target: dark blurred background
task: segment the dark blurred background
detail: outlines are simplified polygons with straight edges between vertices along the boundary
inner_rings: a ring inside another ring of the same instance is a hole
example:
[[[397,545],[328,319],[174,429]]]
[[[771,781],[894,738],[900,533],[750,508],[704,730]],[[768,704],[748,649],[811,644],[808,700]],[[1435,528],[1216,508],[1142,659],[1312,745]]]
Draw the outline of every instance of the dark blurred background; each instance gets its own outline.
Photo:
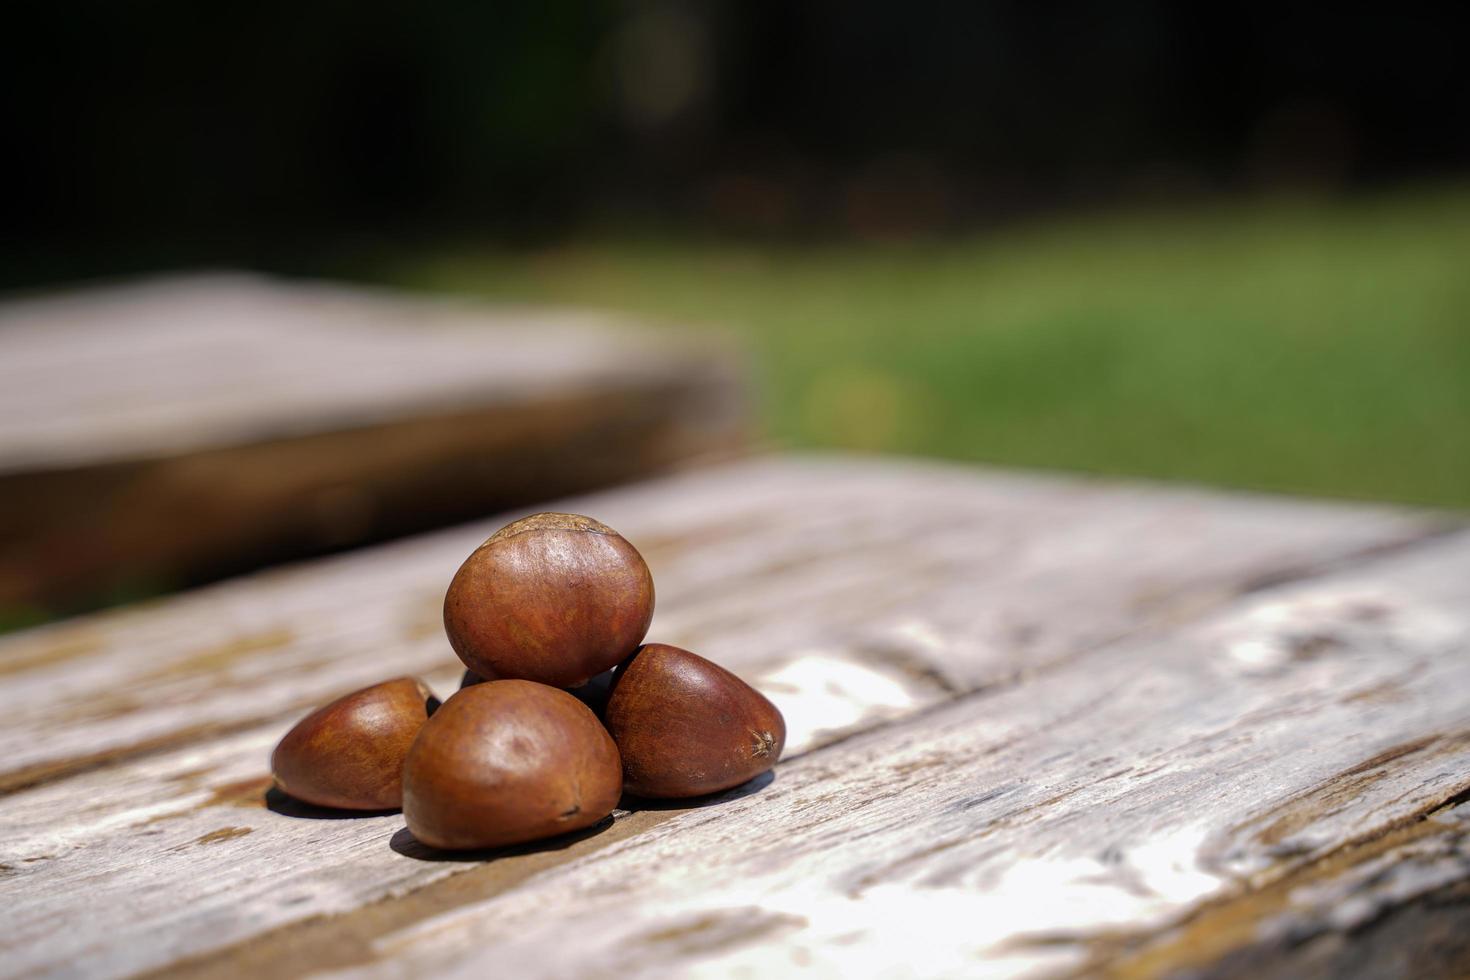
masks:
[[[894,3],[541,2],[533,3],[202,5],[171,2],[24,4],[9,9],[0,72],[8,176],[0,285],[17,292],[99,276],[228,265],[510,300],[588,305],[735,333],[756,354],[763,378],[763,430],[774,443],[904,452],[1456,507],[1470,506],[1470,156],[1464,42],[1450,5]]]
[[[895,236],[952,231],[1066,206],[1294,188],[1341,190],[1461,172],[1470,162],[1463,41],[1444,7],[1366,5],[1328,10],[1305,4],[804,3],[544,2],[530,3],[204,5],[169,2],[22,4],[11,7],[0,67],[10,175],[4,224],[13,245],[5,274],[14,283],[178,262],[310,263],[334,246],[487,234],[536,243],[591,226],[642,222],[786,236]]]

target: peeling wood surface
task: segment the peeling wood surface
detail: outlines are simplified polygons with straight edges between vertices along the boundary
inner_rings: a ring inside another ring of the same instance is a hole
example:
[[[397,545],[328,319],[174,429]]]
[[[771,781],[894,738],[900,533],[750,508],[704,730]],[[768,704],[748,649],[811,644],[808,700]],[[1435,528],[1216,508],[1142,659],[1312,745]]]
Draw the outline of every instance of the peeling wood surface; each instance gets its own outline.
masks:
[[[742,365],[728,351],[588,313],[468,305],[318,284],[286,284],[242,275],[158,280],[0,306],[0,602],[65,602],[143,579],[206,576],[435,526],[508,506],[629,481],[709,453],[729,453],[744,445],[747,416]]]
[[[759,460],[686,474],[565,504],[603,518],[645,551],[661,589],[652,637],[699,649],[751,679],[784,708],[793,737],[775,777],[700,806],[634,809],[571,841],[445,861],[411,840],[397,814],[331,820],[265,791],[268,750],[307,705],[394,673],[421,672],[444,694],[457,674],[436,618],[442,591],[457,563],[500,519],[341,558],[254,576],[160,603],[34,631],[0,642],[0,744],[9,794],[0,798],[1,974],[182,974],[739,975],[1158,975],[1379,966],[1414,933],[1462,935],[1470,784],[1470,534],[1429,517],[1393,511],[876,461],[822,458]],[[1424,945],[1415,975],[1452,971],[1450,940]]]

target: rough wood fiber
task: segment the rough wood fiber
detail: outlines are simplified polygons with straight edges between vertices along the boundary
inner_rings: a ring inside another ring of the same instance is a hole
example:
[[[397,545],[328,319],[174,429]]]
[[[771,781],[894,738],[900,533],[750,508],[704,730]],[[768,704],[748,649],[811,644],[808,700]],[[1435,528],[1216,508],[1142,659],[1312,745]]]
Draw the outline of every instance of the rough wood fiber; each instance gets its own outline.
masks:
[[[0,307],[0,603],[66,601],[120,585],[235,569],[461,519],[505,506],[639,478],[697,456],[730,452],[742,443],[746,418],[741,368],[726,352],[630,328],[602,316],[544,310],[488,309],[319,285],[290,285],[237,276],[162,281]]]
[[[1141,977],[1196,971],[1224,976],[1321,961],[1374,923],[1459,887],[1459,958],[1466,954],[1464,886],[1470,879],[1470,828],[1459,802],[1470,789],[1470,536],[1350,574],[1248,598],[1201,622],[1148,641],[1117,644],[990,697],[975,696],[794,760],[765,791],[671,819],[591,856],[557,866],[517,888],[386,931],[340,967],[352,975],[476,976],[488,969],[529,976],[783,975],[799,966],[816,976],[927,976],[1086,972]],[[1335,957],[1336,975],[1383,976],[1363,967],[1387,953],[1422,961],[1413,976],[1451,975],[1457,961],[1436,957],[1415,935],[1398,935],[1396,948],[1372,944]]]
[[[1424,518],[1384,511],[877,462],[832,459],[753,461],[556,506],[605,519],[642,549],[661,587],[652,636],[703,652],[746,677],[781,706],[791,727],[787,759],[774,776],[711,806],[620,812],[615,824],[550,848],[438,862],[407,836],[397,815],[321,821],[263,793],[268,749],[309,704],[387,675],[423,672],[445,694],[457,675],[436,618],[447,575],[496,522],[234,582],[156,605],[82,620],[0,642],[0,741],[15,791],[1,802],[6,830],[0,852],[3,972],[110,975],[150,969],[195,975],[343,970],[404,974],[650,975],[709,972],[936,975],[1088,969],[1140,976],[1240,962],[1332,963],[1333,945],[1352,929],[1418,915],[1465,879],[1463,821],[1453,808],[1419,819],[1470,790],[1470,540]]]
[[[658,582],[658,605],[649,639],[681,645],[747,676],[763,678],[783,699],[791,746],[1027,672],[1146,626],[1169,622],[1265,580],[1433,533],[1431,520],[1400,512],[972,472],[965,469],[839,459],[751,462],[697,472],[557,506],[589,511],[619,530],[643,552]],[[316,704],[383,679],[454,663],[440,620],[444,591],[459,562],[504,521],[498,518],[357,554],[263,573],[161,602],[84,618],[0,639],[0,788],[22,786],[129,754],[189,743],[203,733],[235,730]]]

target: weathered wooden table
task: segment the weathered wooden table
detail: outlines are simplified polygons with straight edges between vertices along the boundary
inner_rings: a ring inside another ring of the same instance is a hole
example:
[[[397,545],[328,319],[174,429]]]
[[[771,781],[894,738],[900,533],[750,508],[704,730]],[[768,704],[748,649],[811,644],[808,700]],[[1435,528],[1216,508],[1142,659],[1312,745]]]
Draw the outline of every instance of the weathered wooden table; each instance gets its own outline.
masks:
[[[1470,967],[1470,723],[1470,531],[1441,517],[1391,510],[838,457],[748,460],[560,504],[609,521],[645,552],[661,591],[652,637],[702,651],[748,677],[784,708],[791,742],[773,777],[708,802],[622,811],[595,831],[544,845],[455,857],[417,845],[396,815],[327,819],[267,791],[270,747],[308,707],[345,690],[400,673],[420,673],[447,695],[459,671],[440,629],[441,594],[457,564],[502,518],[19,634],[0,641],[0,942],[4,975],[641,976],[961,976],[1026,974],[1325,976],[1446,976]]]
[[[435,527],[507,507],[647,477],[692,459],[744,447],[748,418],[744,367],[726,346],[585,312],[495,307],[315,283],[289,283],[238,274],[161,279],[0,305],[0,603],[70,603],[110,592],[242,571],[281,560]]]

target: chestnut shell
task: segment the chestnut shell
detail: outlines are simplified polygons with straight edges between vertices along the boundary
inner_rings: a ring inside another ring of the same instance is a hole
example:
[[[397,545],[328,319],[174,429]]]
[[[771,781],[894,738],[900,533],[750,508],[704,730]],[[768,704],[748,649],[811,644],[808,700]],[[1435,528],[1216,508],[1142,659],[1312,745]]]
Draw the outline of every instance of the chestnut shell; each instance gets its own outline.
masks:
[[[625,659],[645,637],[654,609],[654,585],[648,567],[635,548],[609,527],[579,514],[540,513],[505,526],[475,550],[456,572],[444,599],[444,622],[449,641],[466,667],[485,679],[527,679],[562,688],[576,687]]]
[[[310,713],[285,735],[272,754],[271,767],[277,787],[293,797],[318,806],[365,810],[397,809],[402,803],[401,769],[410,746],[429,716],[434,699],[427,687],[415,677],[401,677],[348,694]]]
[[[409,829],[420,842],[436,848],[455,850],[489,848],[525,842],[581,829],[597,823],[613,810],[622,792],[622,770],[616,746],[593,712],[571,695],[551,687],[523,680],[498,680],[465,687],[449,699],[425,725],[410,750],[404,768],[404,813]]]
[[[689,651],[662,643],[643,646],[618,669],[605,712],[606,725],[616,742],[623,762],[625,787],[629,792],[648,797],[672,798],[702,795],[732,788],[773,767],[783,750],[786,733],[783,715],[768,699],[729,671]]]

